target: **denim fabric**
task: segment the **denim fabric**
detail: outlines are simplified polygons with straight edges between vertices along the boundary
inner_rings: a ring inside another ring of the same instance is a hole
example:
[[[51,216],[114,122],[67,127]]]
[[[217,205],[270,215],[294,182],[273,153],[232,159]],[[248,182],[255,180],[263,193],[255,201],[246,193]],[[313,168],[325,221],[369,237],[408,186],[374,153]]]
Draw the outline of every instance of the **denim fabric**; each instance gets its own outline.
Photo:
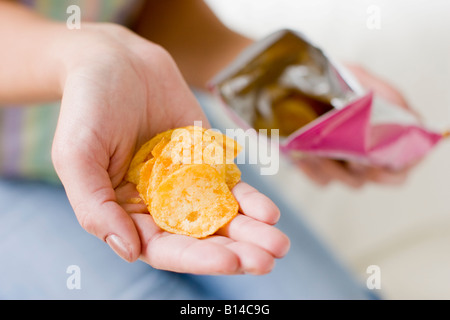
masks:
[[[142,262],[128,263],[119,258],[106,244],[84,231],[78,223],[61,186],[23,180],[0,180],[0,299],[360,299],[377,298],[364,285],[358,282],[321,242],[302,220],[300,212],[283,195],[276,176],[261,176],[256,165],[240,165],[243,174],[242,178],[268,196],[279,206],[282,216],[277,226],[291,238],[291,248],[286,257],[277,261],[274,269],[270,274],[262,276],[243,275],[235,276],[205,276],[187,275],[156,270]],[[207,95],[196,93],[213,126],[223,131],[227,125],[227,118]],[[73,288],[72,278],[74,274],[71,266],[75,266],[79,272],[79,287]]]

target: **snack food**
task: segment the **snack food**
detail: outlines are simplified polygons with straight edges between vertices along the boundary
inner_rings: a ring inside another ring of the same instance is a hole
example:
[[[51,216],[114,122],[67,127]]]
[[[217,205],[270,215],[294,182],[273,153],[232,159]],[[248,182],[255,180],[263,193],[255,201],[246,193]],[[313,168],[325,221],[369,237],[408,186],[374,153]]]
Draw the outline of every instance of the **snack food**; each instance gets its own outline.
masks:
[[[228,187],[219,174],[214,168],[206,164],[185,165],[170,175],[159,185],[153,194],[150,211],[155,222],[163,229],[170,232],[188,235],[193,237],[202,238],[212,234],[235,217],[238,211],[238,204]]]
[[[235,141],[220,133],[199,127],[190,126],[160,133],[142,146],[132,160],[125,179],[130,182],[135,183],[140,196],[145,203],[156,224],[163,229],[167,231],[199,238],[203,238],[214,233],[237,215],[239,206],[230,190],[240,181],[241,173],[233,160],[241,150],[241,146]]]
[[[272,137],[277,132],[280,138],[280,150],[291,159],[295,161],[306,154],[395,170],[407,168],[428,154],[445,135],[438,130],[425,127],[410,111],[390,103],[372,92],[365,90],[351,73],[330,58],[325,52],[315,45],[304,35],[294,30],[285,29],[277,31],[256,42],[243,51],[234,61],[212,79],[209,84],[210,89],[221,101],[226,110],[238,126],[247,129],[269,129],[262,132]],[[279,129],[272,133],[272,129]]]
[[[143,145],[134,156],[130,164],[129,169],[126,175],[125,179],[128,181],[133,183],[137,185],[139,182],[139,176],[140,170],[145,162],[152,157],[151,153],[153,149],[163,137],[170,137],[172,130],[168,130],[168,131],[158,134]]]

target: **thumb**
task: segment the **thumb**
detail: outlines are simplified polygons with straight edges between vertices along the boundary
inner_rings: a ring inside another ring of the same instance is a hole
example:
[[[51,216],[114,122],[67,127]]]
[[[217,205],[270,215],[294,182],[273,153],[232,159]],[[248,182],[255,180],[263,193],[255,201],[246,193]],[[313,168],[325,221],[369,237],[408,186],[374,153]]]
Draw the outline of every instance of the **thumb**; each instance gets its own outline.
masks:
[[[53,146],[52,157],[55,168],[65,188],[67,195],[81,226],[87,231],[109,244],[114,251],[125,260],[131,262],[136,260],[140,254],[140,240],[135,225],[126,211],[117,203],[116,195],[107,170],[109,163],[109,156],[95,157],[92,153],[77,146],[71,146],[70,142],[60,139],[57,133]]]

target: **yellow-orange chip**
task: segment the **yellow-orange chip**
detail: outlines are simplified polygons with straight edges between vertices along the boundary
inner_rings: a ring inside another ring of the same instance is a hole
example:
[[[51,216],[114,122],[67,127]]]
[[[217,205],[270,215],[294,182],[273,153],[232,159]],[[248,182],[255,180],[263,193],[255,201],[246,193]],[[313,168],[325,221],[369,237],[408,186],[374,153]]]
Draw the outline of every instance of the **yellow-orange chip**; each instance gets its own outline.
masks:
[[[164,149],[165,146],[171,141],[170,137],[162,137],[162,138],[154,147],[151,152],[151,153],[153,157],[157,157],[161,154]]]
[[[153,157],[152,153],[151,153],[154,148],[164,137],[170,139],[173,130],[168,130],[155,136],[143,145],[142,145],[138,151],[134,156],[130,164],[129,169],[124,179],[137,185],[139,182],[139,177],[140,171],[142,167],[145,162]]]
[[[182,157],[183,148],[182,147],[182,140],[175,139],[166,142],[159,152],[157,152],[157,157],[154,158],[155,160],[150,177],[149,178],[147,193],[146,192],[147,196],[150,200],[152,197],[152,192],[157,189],[158,185],[169,175],[180,168],[183,164]]]
[[[155,161],[149,180],[146,194],[148,199],[152,198],[154,192],[164,179],[174,172],[182,167],[182,163],[173,163],[170,159],[163,157],[158,157]]]
[[[208,143],[214,141],[220,145],[222,145],[224,150],[224,154],[228,162],[237,157],[237,156],[242,150],[242,146],[238,142],[231,138],[225,135],[215,131],[213,129],[209,129],[204,132],[204,138]]]
[[[241,180],[241,172],[237,165],[233,163],[234,164],[226,164],[226,168],[225,181],[230,190]]]
[[[140,197],[133,197],[126,200],[127,205],[128,204],[141,204],[143,203],[143,199]]]
[[[153,194],[150,208],[150,212],[156,224],[163,229],[170,232],[187,235],[198,238],[203,238],[214,233],[226,224],[237,215],[239,206],[237,202],[225,182],[215,169],[206,164],[192,165],[186,165],[174,172],[163,181],[157,188]]]
[[[219,175],[225,180],[226,176],[226,156],[225,151],[222,146],[222,145],[215,141],[209,143],[203,144],[202,155],[202,163],[208,164],[218,171]]]
[[[125,180],[135,183],[140,196],[147,206],[155,221],[161,228],[167,231],[202,238],[214,233],[236,215],[239,207],[230,190],[240,181],[241,173],[238,167],[234,164],[233,160],[241,150],[241,146],[232,139],[212,130],[206,130],[200,127],[191,126],[166,131],[159,134],[143,145],[136,154],[131,163]]]
[[[139,182],[136,187],[137,190],[142,198],[146,204],[150,202],[151,198],[147,197],[147,192],[153,167],[155,162],[155,158],[153,158],[144,163],[140,171],[140,175]]]
[[[126,174],[125,179],[127,181],[135,184],[138,185],[140,180],[140,171],[144,163],[140,163],[132,167],[130,167]]]

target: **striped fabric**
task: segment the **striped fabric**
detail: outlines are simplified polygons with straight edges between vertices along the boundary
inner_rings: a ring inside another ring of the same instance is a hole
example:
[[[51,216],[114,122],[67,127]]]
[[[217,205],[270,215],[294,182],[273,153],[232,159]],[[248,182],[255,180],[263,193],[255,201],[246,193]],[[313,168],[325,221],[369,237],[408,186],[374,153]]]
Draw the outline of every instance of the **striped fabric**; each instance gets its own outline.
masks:
[[[58,117],[60,102],[21,106],[0,106],[0,176],[11,178],[21,178],[41,180],[60,183],[52,164],[51,157],[51,147]],[[112,22],[127,25],[140,7],[142,1],[138,0],[132,1],[126,0],[23,0],[21,2],[35,11],[51,19],[64,21],[68,18],[67,7],[71,5],[78,5],[81,10],[82,21]]]

